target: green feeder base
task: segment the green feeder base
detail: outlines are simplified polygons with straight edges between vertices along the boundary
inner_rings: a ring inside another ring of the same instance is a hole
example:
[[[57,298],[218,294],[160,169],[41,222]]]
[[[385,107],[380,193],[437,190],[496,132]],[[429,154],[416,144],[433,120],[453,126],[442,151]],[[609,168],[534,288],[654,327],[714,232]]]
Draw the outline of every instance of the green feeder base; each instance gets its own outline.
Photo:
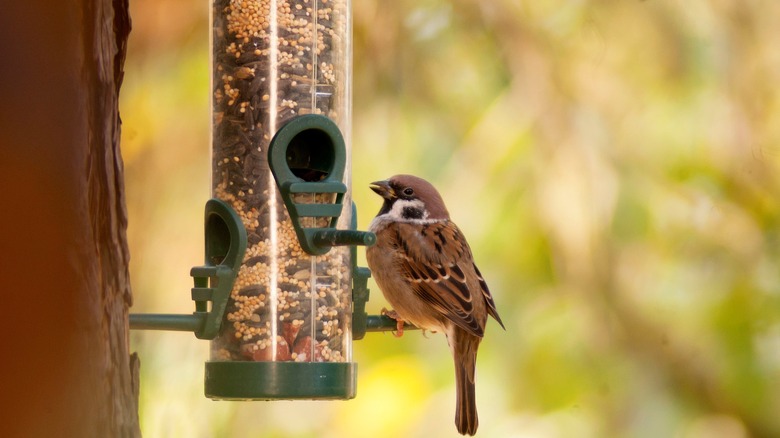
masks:
[[[298,399],[321,400],[343,400],[355,398],[356,392],[356,363],[262,362],[219,361],[211,361],[205,363],[205,397],[217,400],[278,400],[283,399],[294,400]]]

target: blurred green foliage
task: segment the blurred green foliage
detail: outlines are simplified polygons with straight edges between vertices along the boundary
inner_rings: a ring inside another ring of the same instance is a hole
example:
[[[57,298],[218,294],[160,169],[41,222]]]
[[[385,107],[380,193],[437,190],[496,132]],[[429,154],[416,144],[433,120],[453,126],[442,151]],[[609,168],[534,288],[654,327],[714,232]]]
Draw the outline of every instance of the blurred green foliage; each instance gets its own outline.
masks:
[[[364,228],[380,205],[366,184],[396,173],[413,173],[434,181],[469,239],[479,265],[488,280],[508,330],[490,324],[479,355],[477,394],[482,436],[603,437],[721,437],[780,436],[780,127],[780,25],[780,2],[723,0],[662,1],[354,0],[353,192]],[[140,0],[130,2],[133,23],[121,103],[135,312],[190,312],[188,269],[201,262],[202,207],[209,194],[208,1]],[[401,340],[375,333],[353,346],[359,367],[358,398],[348,402],[212,402],[202,397],[202,363],[207,357],[207,344],[185,333],[132,333],[132,344],[142,359],[141,415],[143,432],[149,437],[286,436],[453,436],[454,391],[451,360],[443,336],[409,333]],[[374,314],[385,304],[374,283],[369,309]]]

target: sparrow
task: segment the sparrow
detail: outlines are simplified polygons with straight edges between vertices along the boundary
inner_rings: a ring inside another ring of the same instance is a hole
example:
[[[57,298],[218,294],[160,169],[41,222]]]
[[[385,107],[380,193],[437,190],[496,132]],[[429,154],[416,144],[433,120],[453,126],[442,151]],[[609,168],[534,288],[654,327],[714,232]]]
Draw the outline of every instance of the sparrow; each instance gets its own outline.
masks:
[[[478,425],[478,419],[475,398],[475,371],[477,350],[484,333],[488,315],[492,317],[504,328],[488,286],[474,262],[472,253],[464,235],[452,221],[442,198],[436,189],[424,179],[410,175],[397,175],[385,180],[371,183],[370,188],[384,199],[382,207],[368,228],[377,235],[376,244],[366,249],[367,261],[377,284],[393,310],[385,313],[398,321],[399,336],[405,321],[425,330],[444,333],[454,358],[457,393],[455,423],[459,434],[475,435]]]

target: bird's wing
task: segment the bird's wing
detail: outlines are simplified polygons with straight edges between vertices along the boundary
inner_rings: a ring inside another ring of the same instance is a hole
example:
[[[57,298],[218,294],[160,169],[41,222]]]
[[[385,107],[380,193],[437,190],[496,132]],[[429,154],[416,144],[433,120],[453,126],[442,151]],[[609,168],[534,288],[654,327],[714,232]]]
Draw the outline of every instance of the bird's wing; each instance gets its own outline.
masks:
[[[477,266],[474,263],[474,269],[477,275],[483,296],[487,305],[487,309],[489,314],[498,322],[501,327],[505,329],[505,327],[498,313],[492,296],[487,285],[487,284]]]
[[[451,321],[474,335],[481,337],[484,333],[485,317],[480,317],[480,312],[475,312],[475,305],[482,306],[474,300],[484,300],[490,314],[497,318],[495,306],[485,283],[474,264],[472,254],[464,236],[455,224],[449,221],[419,224],[399,224],[395,227],[397,247],[400,255],[398,260],[402,274],[415,294]],[[481,293],[475,293],[478,287]]]

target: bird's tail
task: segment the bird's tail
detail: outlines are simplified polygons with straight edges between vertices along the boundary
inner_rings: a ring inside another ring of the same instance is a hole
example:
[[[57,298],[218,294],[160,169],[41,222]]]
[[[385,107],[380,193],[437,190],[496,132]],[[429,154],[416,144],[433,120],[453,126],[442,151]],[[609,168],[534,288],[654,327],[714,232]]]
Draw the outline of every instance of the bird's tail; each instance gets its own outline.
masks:
[[[477,349],[481,338],[470,334],[457,327],[450,342],[454,351],[456,386],[457,390],[455,423],[459,433],[463,435],[474,435],[478,427],[478,417],[475,396],[475,370]]]

